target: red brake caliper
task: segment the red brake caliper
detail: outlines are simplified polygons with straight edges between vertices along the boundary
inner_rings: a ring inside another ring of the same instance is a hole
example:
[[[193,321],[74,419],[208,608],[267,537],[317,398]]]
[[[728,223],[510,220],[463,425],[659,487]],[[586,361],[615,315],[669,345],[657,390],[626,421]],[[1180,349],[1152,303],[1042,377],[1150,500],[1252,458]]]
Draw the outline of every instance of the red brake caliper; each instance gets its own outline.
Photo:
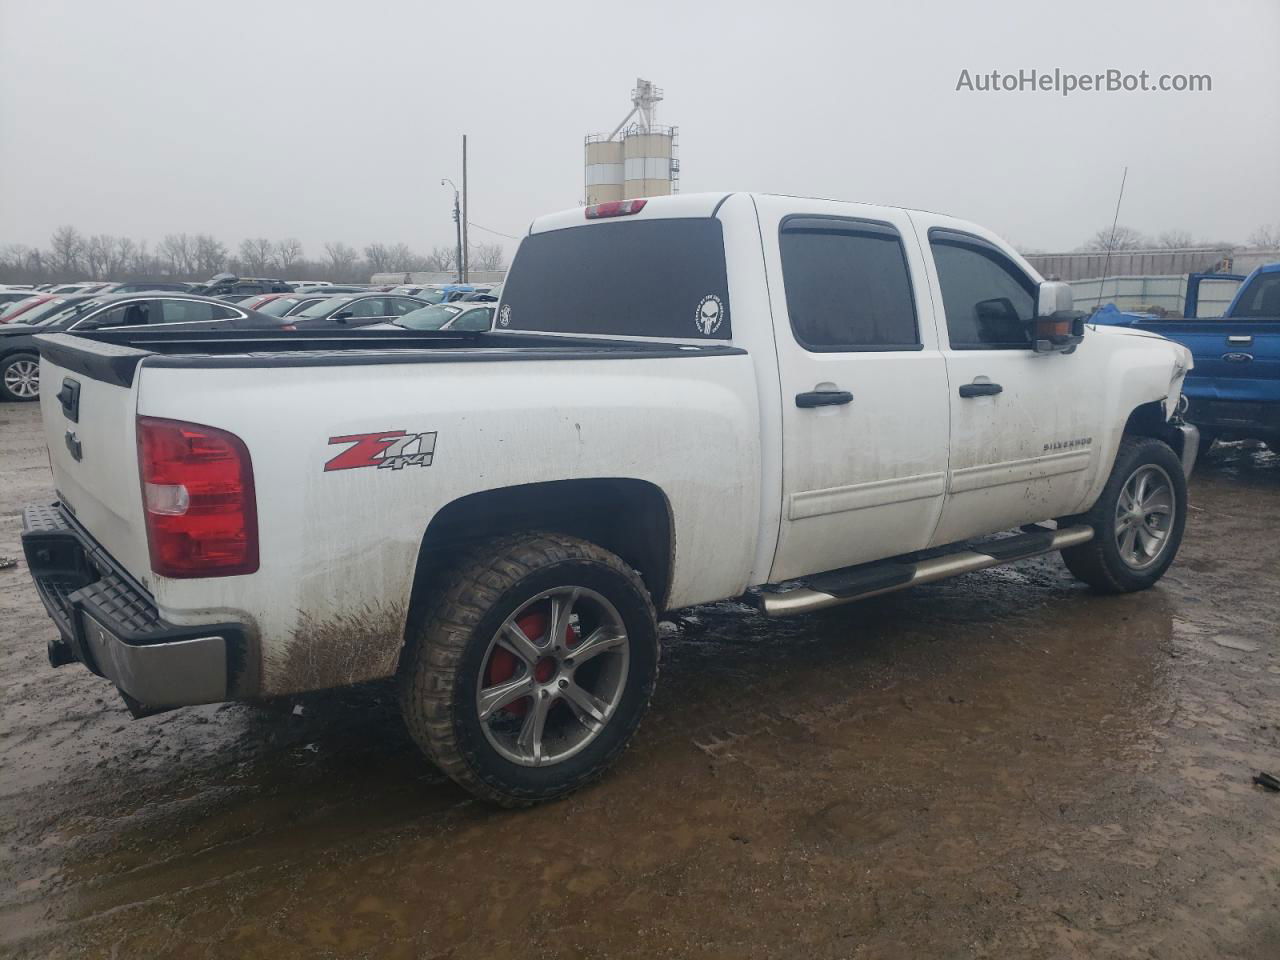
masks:
[[[486,669],[485,686],[494,686],[510,679],[517,673],[518,661],[514,655],[500,645],[494,649]],[[547,612],[534,610],[525,614],[517,620],[516,624],[526,636],[535,642],[539,641],[547,631],[549,618]],[[534,668],[534,678],[544,684],[554,674],[555,666],[553,659],[548,657],[539,661]],[[522,716],[528,709],[527,698],[521,698],[502,709],[513,716]],[[578,639],[576,631],[570,624],[566,629],[566,641],[569,646],[575,645]]]

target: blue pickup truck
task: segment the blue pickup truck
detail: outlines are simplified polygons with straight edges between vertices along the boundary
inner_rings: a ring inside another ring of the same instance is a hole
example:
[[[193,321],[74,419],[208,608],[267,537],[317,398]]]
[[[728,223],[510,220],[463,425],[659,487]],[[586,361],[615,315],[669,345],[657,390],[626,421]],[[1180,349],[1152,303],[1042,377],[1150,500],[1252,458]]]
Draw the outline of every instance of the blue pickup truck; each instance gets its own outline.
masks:
[[[1189,285],[1184,319],[1158,318],[1104,308],[1093,316],[1092,322],[1131,326],[1154,332],[1187,346],[1192,352],[1195,364],[1182,389],[1190,405],[1183,415],[1201,431],[1201,452],[1206,452],[1215,439],[1258,439],[1280,449],[1280,262],[1255,268],[1243,281],[1223,317],[1196,318],[1196,286]]]

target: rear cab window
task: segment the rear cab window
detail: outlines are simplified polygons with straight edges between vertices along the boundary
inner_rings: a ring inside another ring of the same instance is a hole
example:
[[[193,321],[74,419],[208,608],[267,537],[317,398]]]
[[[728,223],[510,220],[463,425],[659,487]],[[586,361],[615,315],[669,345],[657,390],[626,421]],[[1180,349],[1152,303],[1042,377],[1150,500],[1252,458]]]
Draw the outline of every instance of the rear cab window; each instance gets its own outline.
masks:
[[[731,340],[731,316],[721,221],[713,218],[671,218],[596,223],[533,234],[522,241],[505,283],[497,317],[497,329],[584,335]]]
[[[1241,293],[1230,319],[1263,319],[1280,322],[1280,271],[1258,274]]]

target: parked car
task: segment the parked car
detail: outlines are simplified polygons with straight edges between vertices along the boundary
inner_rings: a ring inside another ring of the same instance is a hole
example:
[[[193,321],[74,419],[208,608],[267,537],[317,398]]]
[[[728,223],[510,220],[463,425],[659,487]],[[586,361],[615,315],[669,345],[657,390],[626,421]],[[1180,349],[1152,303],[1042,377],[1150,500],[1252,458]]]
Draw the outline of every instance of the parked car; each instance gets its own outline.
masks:
[[[176,281],[130,281],[110,283],[96,292],[101,294],[110,293],[127,293],[157,291],[182,292],[192,292],[192,284]]]
[[[55,298],[54,294],[42,292],[36,292],[29,297],[11,302],[0,310],[0,323],[19,322],[17,318],[28,311]]]
[[[429,305],[410,312],[387,323],[374,325],[368,329],[404,329],[421,331],[444,330],[476,332],[492,329],[494,310],[492,305],[471,305],[460,302],[448,304]]]
[[[73,294],[84,294],[97,292],[108,284],[103,281],[86,281],[67,284],[53,285],[49,292],[60,295]]]
[[[293,305],[304,301],[308,304],[329,298],[340,293],[366,293],[365,288],[353,286],[340,286],[331,284],[321,288],[306,289],[299,291],[293,291],[285,293],[273,293],[254,295],[244,298],[238,302],[251,309],[261,309],[274,301],[283,299],[293,301]]]
[[[30,299],[35,295],[31,289],[0,289],[0,306],[6,307],[10,304],[24,300]]]
[[[1222,317],[1196,318],[1198,284],[1189,284],[1184,318],[1158,318],[1104,309],[1093,316],[1098,322],[1116,324],[1164,336],[1189,348],[1195,359],[1195,370],[1188,376],[1184,390],[1187,406],[1183,416],[1200,429],[1201,454],[1207,451],[1216,439],[1256,439],[1280,447],[1280,262],[1258,267],[1244,279]]]
[[[309,330],[329,328],[352,328],[387,322],[427,305],[425,301],[417,298],[379,293],[333,295],[289,314],[289,319],[301,330]]]
[[[229,273],[217,274],[207,282],[193,287],[191,292],[201,295],[223,299],[237,299],[252,295],[276,292],[292,292],[292,287],[283,280],[266,278],[240,277]]]
[[[894,207],[750,194],[689,194],[576,208],[536,220],[519,246],[498,309],[498,330],[464,336],[362,330],[356,337],[276,335],[187,346],[131,334],[41,337],[44,371],[67,389],[42,401],[57,503],[25,510],[23,541],[30,572],[57,627],[51,663],[83,662],[117,686],[136,715],[185,704],[289,694],[395,676],[409,732],[444,771],[476,795],[514,806],[571,792],[614,763],[636,730],[657,680],[659,612],[744,596],[771,616],[799,614],[1056,550],[1074,575],[1104,594],[1140,590],[1156,584],[1175,558],[1183,530],[1197,432],[1175,416],[1191,355],[1182,345],[1120,328],[1085,328],[1066,284],[1048,282],[992,232],[958,219]]]
[[[12,401],[33,401],[39,397],[39,357],[35,336],[55,332],[77,333],[146,327],[146,333],[188,331],[269,330],[292,329],[288,321],[246,310],[215,299],[191,295],[168,293],[145,294],[124,294],[55,296],[22,316],[21,321],[0,325],[0,399]]]

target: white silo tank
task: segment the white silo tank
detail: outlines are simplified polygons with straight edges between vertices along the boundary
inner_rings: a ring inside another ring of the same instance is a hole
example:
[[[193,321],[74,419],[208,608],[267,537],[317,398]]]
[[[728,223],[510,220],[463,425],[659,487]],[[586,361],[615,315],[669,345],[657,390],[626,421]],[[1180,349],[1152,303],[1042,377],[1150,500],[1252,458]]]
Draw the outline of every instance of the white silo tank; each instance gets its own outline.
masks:
[[[588,136],[585,141],[585,162],[584,166],[585,202],[591,204],[623,200],[624,168],[623,142]]]
[[[623,199],[670,195],[672,191],[674,128],[655,127],[648,129],[634,127],[626,132],[622,141],[624,165]]]

